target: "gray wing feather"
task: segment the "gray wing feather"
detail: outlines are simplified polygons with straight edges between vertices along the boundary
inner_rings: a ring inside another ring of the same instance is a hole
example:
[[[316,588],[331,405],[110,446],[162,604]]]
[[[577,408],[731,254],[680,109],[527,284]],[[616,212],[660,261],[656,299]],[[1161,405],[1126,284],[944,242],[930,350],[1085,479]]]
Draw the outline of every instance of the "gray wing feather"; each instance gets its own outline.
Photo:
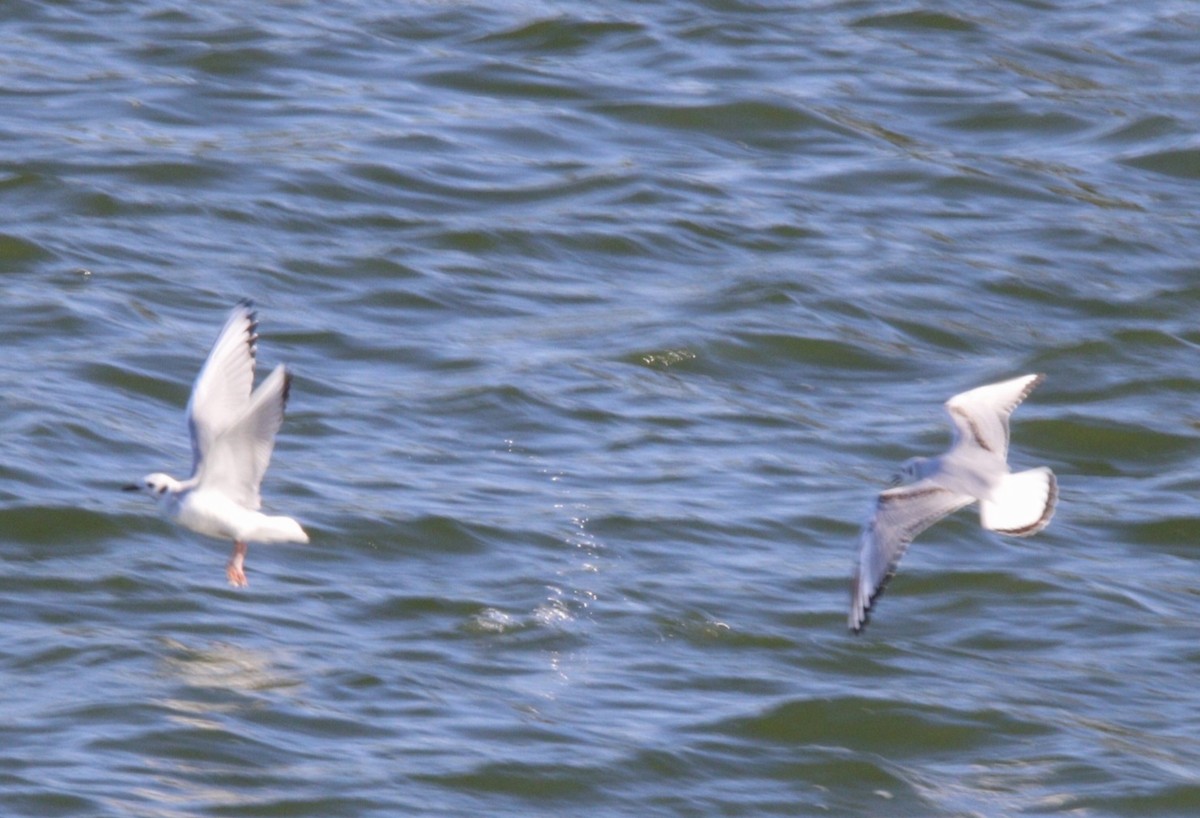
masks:
[[[259,488],[272,454],[276,435],[282,424],[292,378],[285,366],[279,365],[255,390],[243,414],[226,428],[214,440],[205,458],[199,476],[199,484],[205,487],[218,489],[246,508],[257,510],[261,507]]]
[[[886,490],[880,494],[873,514],[860,535],[860,550],[852,581],[849,626],[856,634],[865,626],[871,605],[893,574],[908,546],[917,535],[947,515],[975,501],[973,497],[950,491],[927,479],[910,485]]]
[[[196,379],[186,412],[193,453],[193,476],[199,475],[204,460],[216,439],[242,416],[250,402],[253,383],[256,351],[256,317],[252,302],[247,300],[239,303],[230,314]]]
[[[995,384],[986,385],[952,397],[945,405],[955,429],[956,443],[976,446],[1006,459],[1009,443],[1009,420],[1013,412],[1023,401],[1046,377],[1041,374],[1023,376]]]

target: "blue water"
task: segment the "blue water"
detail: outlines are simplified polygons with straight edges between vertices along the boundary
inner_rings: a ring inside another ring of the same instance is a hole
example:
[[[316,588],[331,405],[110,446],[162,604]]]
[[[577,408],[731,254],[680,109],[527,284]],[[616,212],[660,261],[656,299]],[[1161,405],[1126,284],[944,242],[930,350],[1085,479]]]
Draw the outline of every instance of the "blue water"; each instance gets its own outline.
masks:
[[[0,22],[0,813],[17,816],[326,816],[1195,815],[1200,809],[1199,522],[1200,113],[1194,86],[1200,15],[1190,3],[654,3],[391,4],[375,1],[182,4],[143,2],[6,3]],[[186,472],[191,458],[182,414],[192,381],[230,306],[244,296],[259,303],[261,369],[286,361],[297,377],[264,492],[266,510],[299,518],[312,544],[250,547],[247,590],[225,585],[228,545],[176,528],[119,486],[151,471]],[[918,538],[861,637],[846,632],[847,588],[859,527],[899,462],[949,442],[942,401],[962,390],[1033,371],[1048,378],[1013,417],[1012,465],[1055,469],[1062,497],[1050,528],[1026,541],[994,536],[963,510]]]

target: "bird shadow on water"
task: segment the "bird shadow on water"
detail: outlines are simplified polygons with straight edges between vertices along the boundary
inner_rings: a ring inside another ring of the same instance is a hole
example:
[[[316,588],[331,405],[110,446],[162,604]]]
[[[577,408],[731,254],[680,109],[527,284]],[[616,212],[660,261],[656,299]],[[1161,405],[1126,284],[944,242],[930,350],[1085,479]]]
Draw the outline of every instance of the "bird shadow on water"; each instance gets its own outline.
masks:
[[[303,679],[289,670],[289,662],[277,655],[278,650],[266,649],[261,646],[245,647],[226,642],[212,641],[201,647],[191,646],[175,638],[163,637],[158,641],[162,653],[158,665],[158,674],[161,678],[179,683],[184,689],[195,691],[215,690],[240,694],[274,691],[287,691],[303,686]],[[198,700],[195,705],[185,708],[204,711],[203,702]]]

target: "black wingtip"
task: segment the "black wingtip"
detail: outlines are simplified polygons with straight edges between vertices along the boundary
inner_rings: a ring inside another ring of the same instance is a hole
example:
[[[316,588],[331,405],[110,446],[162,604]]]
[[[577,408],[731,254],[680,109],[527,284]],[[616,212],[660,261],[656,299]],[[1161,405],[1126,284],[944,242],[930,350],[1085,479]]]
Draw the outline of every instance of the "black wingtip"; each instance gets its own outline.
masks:
[[[1046,373],[1034,373],[1034,377],[1023,391],[1021,398],[1021,403],[1039,386],[1046,380]]]
[[[247,342],[251,358],[256,360],[256,354],[257,352],[256,343],[259,337],[257,333],[258,319],[254,301],[249,298],[242,298],[237,303],[234,309],[240,309],[245,311],[249,322],[247,329]]]
[[[874,596],[864,599],[860,598],[861,582],[860,568],[857,564],[852,574],[850,586],[850,596],[851,614],[848,625],[849,629],[855,636],[859,635],[869,622],[871,606]]]
[[[896,570],[894,566],[883,576],[878,585],[862,603],[861,617],[857,623],[848,627],[855,636],[860,635],[870,622],[874,608],[896,574]],[[859,583],[859,577],[857,569],[852,577],[851,590],[851,600],[852,610],[858,605],[857,590]],[[903,550],[899,556],[903,556]]]
[[[861,635],[871,621],[874,606],[883,589],[879,588],[865,604],[860,620],[855,624],[850,626],[849,629],[855,636]]]
[[[251,325],[250,331],[252,335],[257,327],[257,312],[255,302],[249,298],[241,298],[234,307],[238,309],[244,310],[247,314]]]
[[[879,593],[877,593],[867,600],[861,613],[861,616],[856,623],[850,625],[849,629],[852,634],[856,636],[860,635],[870,622],[872,610],[871,607]]]
[[[293,378],[293,373],[285,367],[283,376],[284,380],[281,397],[282,404],[286,407],[290,394]]]

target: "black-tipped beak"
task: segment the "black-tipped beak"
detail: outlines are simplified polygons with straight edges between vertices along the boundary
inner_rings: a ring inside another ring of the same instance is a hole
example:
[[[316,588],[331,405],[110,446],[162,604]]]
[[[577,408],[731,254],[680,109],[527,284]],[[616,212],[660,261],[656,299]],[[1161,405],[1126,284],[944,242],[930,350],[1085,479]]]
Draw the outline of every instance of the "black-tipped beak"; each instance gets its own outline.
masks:
[[[122,491],[138,491],[142,488],[136,484],[130,484],[121,487]]]

